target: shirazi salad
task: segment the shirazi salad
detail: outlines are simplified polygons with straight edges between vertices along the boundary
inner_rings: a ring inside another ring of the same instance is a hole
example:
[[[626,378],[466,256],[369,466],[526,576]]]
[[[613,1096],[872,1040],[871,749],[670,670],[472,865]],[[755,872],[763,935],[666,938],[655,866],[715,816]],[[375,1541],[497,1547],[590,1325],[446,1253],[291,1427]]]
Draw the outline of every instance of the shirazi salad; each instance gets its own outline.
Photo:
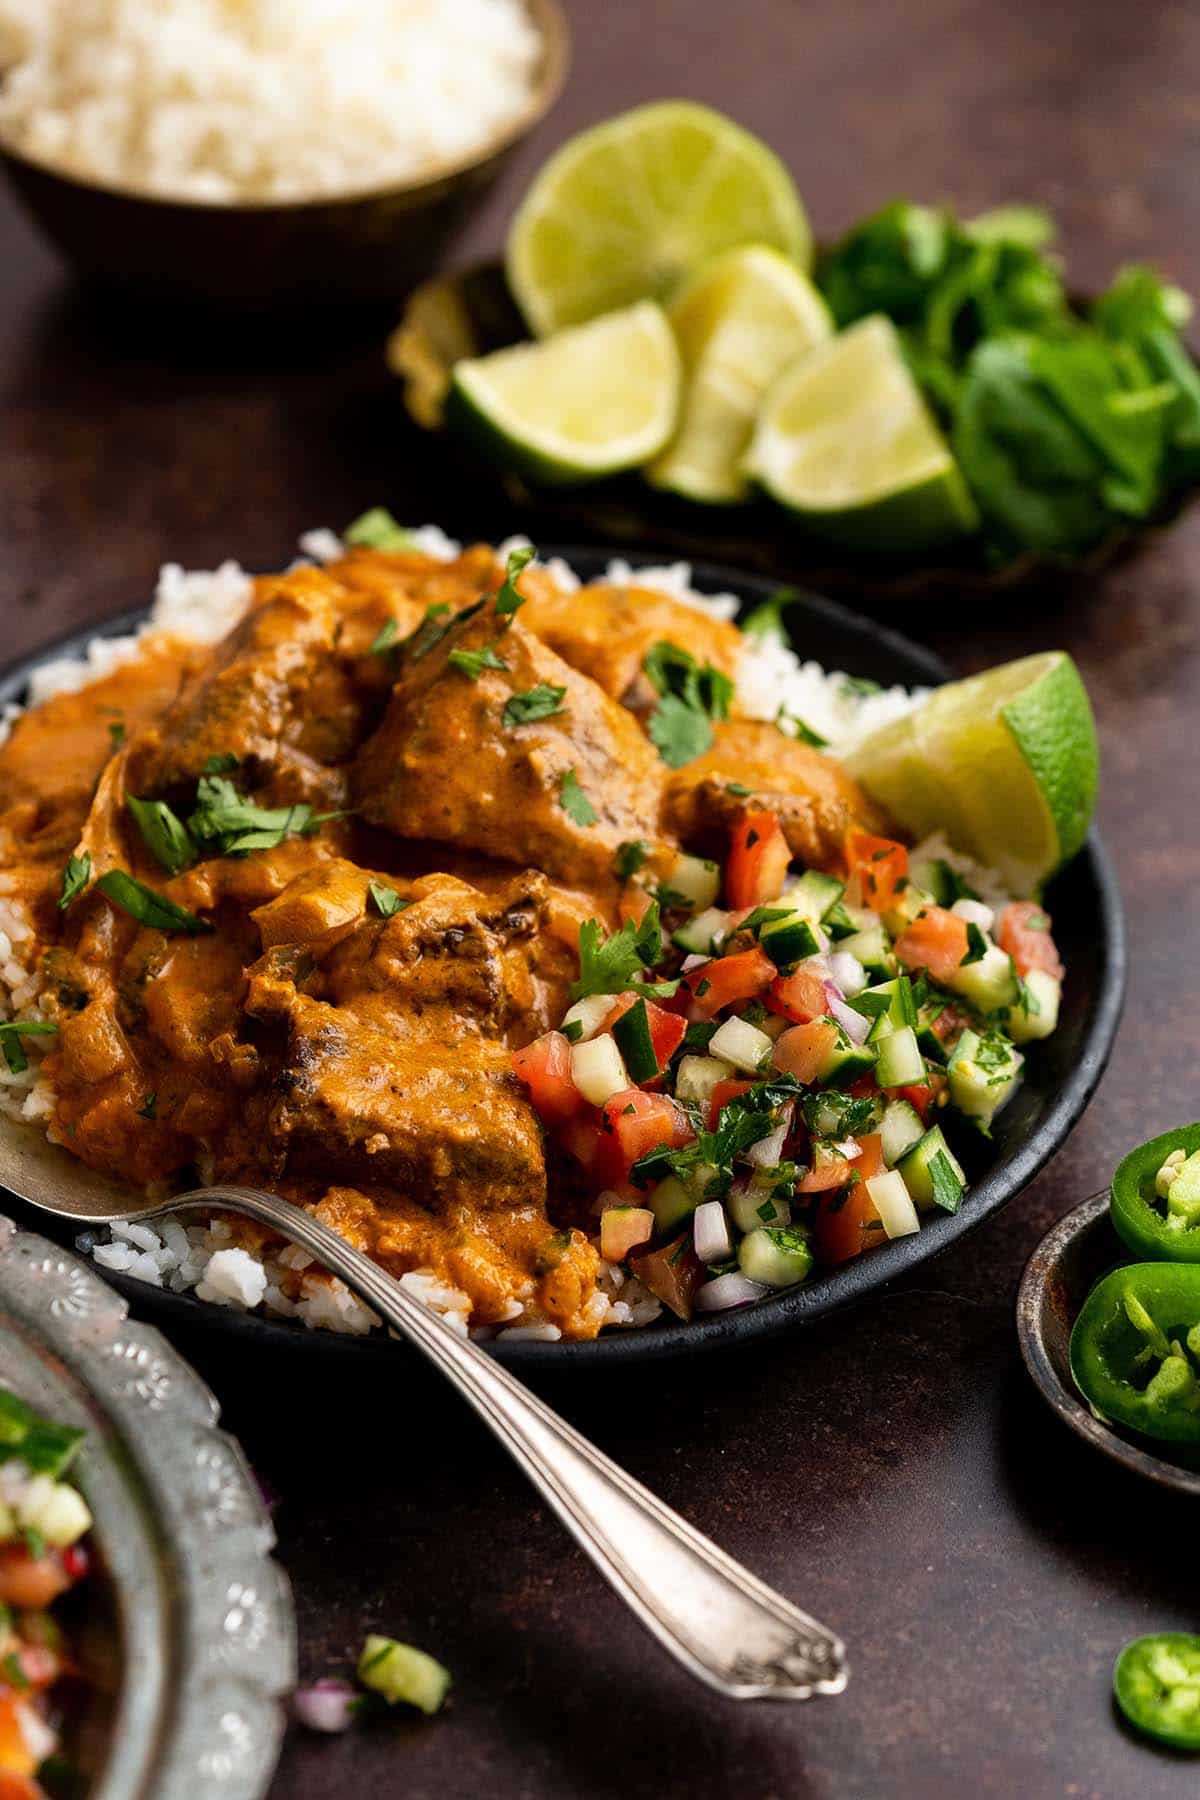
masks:
[[[595,1193],[601,1256],[627,1266],[679,1317],[746,1304],[920,1229],[922,1213],[959,1210],[967,1180],[944,1129],[956,1117],[985,1134],[1020,1082],[1023,1045],[1055,1030],[1064,971],[1044,908],[1032,899],[1008,902],[997,916],[944,858],[917,860],[901,842],[850,829],[839,872],[795,867],[778,818],[752,804],[736,820],[726,864],[680,853],[662,881],[645,869],[645,845],[623,846],[624,872],[637,898],[620,930],[607,937],[593,919],[580,932],[580,974],[560,1026],[513,1054],[513,1064],[554,1144]]]
[[[59,1736],[54,1713],[54,1690],[75,1672],[70,1647],[51,1610],[57,1601],[88,1574],[90,1559],[85,1540],[93,1522],[86,1501],[67,1476],[85,1437],[83,1431],[43,1418],[12,1392],[0,1387],[0,1800],[39,1800],[44,1791],[37,1777],[58,1760]]]

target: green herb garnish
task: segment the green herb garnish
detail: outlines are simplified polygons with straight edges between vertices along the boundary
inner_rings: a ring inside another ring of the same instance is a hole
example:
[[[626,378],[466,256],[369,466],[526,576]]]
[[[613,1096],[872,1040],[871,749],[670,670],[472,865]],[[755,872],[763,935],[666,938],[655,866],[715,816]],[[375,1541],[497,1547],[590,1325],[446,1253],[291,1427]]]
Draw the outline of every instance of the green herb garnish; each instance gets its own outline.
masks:
[[[713,744],[712,720],[727,719],[734,689],[731,679],[710,664],[700,665],[689,652],[666,640],[659,640],[646,654],[643,665],[647,678],[662,698],[647,722],[648,735],[669,767],[678,768],[704,754]]]
[[[462,673],[473,682],[477,682],[484,669],[506,670],[509,666],[495,651],[490,645],[478,651],[453,649],[448,654],[446,663]]]
[[[516,588],[516,580],[520,573],[536,556],[536,550],[531,546],[513,550],[508,556],[505,579],[496,596],[495,611],[499,617],[510,620],[525,602],[525,597]]]
[[[85,891],[90,882],[92,866],[90,854],[86,849],[81,855],[71,854],[62,872],[61,890],[57,905],[60,910],[65,910],[79,894]]]
[[[157,1093],[149,1092],[144,1096],[142,1104],[137,1110],[137,1116],[152,1120],[157,1119]]]
[[[627,921],[619,931],[605,938],[599,921],[593,918],[582,923],[579,938],[580,974],[569,990],[572,1001],[596,994],[619,993],[633,989],[652,998],[670,997],[679,987],[678,981],[647,983],[644,979],[645,970],[654,966],[663,954],[658,905],[651,901],[640,922]]]
[[[564,773],[561,779],[559,791],[560,804],[573,823],[582,828],[590,827],[596,823],[599,815],[579,784],[575,769],[571,768]]]
[[[127,733],[124,721],[119,718],[110,722],[107,727],[110,740],[110,748],[113,753],[121,748],[126,739]]]
[[[384,507],[375,507],[368,510],[349,525],[342,534],[344,544],[386,551],[396,551],[413,548],[414,542],[413,534],[399,524]]]
[[[277,808],[261,807],[240,794],[228,779],[220,776],[202,776],[198,782],[196,805],[187,822],[187,830],[195,841],[213,855],[238,855],[254,850],[274,848],[291,836],[308,836],[322,823],[340,814],[315,814],[307,801]]]
[[[969,920],[966,927],[968,947],[960,962],[960,966],[967,966],[985,958],[988,951],[987,940],[977,924]]]
[[[393,887],[373,880],[368,885],[369,899],[381,917],[387,919],[408,908],[413,903],[408,899],[404,898]]]
[[[229,752],[211,754],[206,760],[202,770],[202,774],[229,774],[239,767],[240,759],[235,753]]]
[[[785,587],[778,590],[741,619],[739,623],[743,634],[756,641],[783,644],[788,643],[788,635],[783,622],[783,608],[804,600],[804,596],[794,587]]]
[[[149,851],[169,874],[178,874],[196,859],[196,848],[188,831],[168,804],[159,800],[145,800],[129,794],[126,804]]]
[[[963,1186],[953,1168],[945,1151],[939,1150],[929,1161],[928,1166],[934,1203],[950,1213],[956,1213],[959,1209],[963,1191]]]
[[[390,616],[384,623],[368,648],[368,654],[374,656],[382,656],[391,651],[397,642],[399,631],[397,620]]]
[[[141,924],[166,932],[179,932],[191,934],[212,932],[213,926],[121,869],[113,869],[97,880],[95,888]]]
[[[628,881],[645,863],[650,854],[651,847],[647,841],[638,839],[626,841],[619,845],[614,860],[614,871],[619,881]]]
[[[22,1036],[54,1034],[59,1029],[55,1023],[47,1021],[0,1021],[0,1050],[11,1073],[18,1074],[28,1069],[28,1061],[20,1040]]]
[[[509,729],[554,715],[562,711],[566,687],[541,683],[528,690],[513,694],[506,703],[502,716],[503,726]]]

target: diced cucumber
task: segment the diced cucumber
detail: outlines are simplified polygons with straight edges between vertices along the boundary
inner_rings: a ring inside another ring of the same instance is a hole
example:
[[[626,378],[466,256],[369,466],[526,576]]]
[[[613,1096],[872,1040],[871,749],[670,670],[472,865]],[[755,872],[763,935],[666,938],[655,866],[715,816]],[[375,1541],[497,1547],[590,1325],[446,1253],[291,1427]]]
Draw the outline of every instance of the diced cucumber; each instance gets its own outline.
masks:
[[[839,1028],[838,1040],[825,1058],[818,1076],[820,1086],[845,1088],[875,1068],[876,1050],[867,1044],[857,1047],[844,1031]]]
[[[975,962],[961,965],[945,980],[945,985],[964,997],[982,1013],[989,1014],[1010,1007],[1017,998],[1017,981],[1010,957],[996,945],[989,943],[984,956]]]
[[[661,1236],[671,1236],[694,1213],[699,1203],[699,1196],[678,1177],[673,1175],[667,1177],[652,1190],[648,1197],[648,1206],[654,1215],[657,1233]]]
[[[965,1173],[948,1146],[940,1126],[932,1126],[922,1137],[917,1144],[900,1159],[897,1167],[916,1206],[921,1210],[936,1205],[950,1212],[957,1212],[966,1186]]]
[[[672,895],[678,895],[696,913],[714,906],[720,887],[720,869],[717,862],[680,852],[671,864],[664,885]]]
[[[894,973],[896,965],[882,924],[876,922],[840,940],[839,948],[856,957],[868,973],[881,979],[889,977]]]
[[[885,1115],[884,1101],[878,1096],[853,1097],[833,1089],[828,1089],[805,1098],[802,1109],[805,1122],[814,1136],[839,1139],[851,1135],[861,1135],[878,1130]]]
[[[726,1200],[727,1210],[739,1232],[744,1234],[765,1226],[781,1226],[789,1223],[791,1216],[790,1203],[785,1199],[774,1195],[768,1187],[751,1181],[747,1186],[732,1188]]]
[[[879,1214],[887,1237],[893,1239],[919,1231],[920,1223],[917,1212],[902,1175],[894,1169],[868,1179],[866,1183],[867,1193]]]
[[[612,1010],[615,1002],[612,994],[587,996],[574,1003],[565,1013],[559,1029],[564,1032],[573,1043],[589,1040],[598,1032]]]
[[[672,935],[675,945],[689,954],[710,955],[729,931],[730,913],[711,906],[680,926]]]
[[[876,1021],[886,1019],[892,1028],[917,1025],[917,1013],[910,976],[901,974],[884,982],[869,987],[856,998],[855,1010],[868,1014],[874,1013]]]
[[[799,914],[789,914],[786,918],[766,924],[760,934],[760,944],[779,969],[790,969],[801,960],[820,953],[823,945],[812,922]]]
[[[415,1706],[427,1714],[433,1714],[439,1710],[451,1685],[450,1673],[433,1658],[416,1648],[376,1634],[371,1634],[366,1639],[357,1667],[357,1678],[362,1685],[375,1691],[391,1704],[401,1701]]]
[[[709,1049],[711,1058],[720,1058],[747,1074],[757,1074],[770,1060],[774,1041],[765,1033],[744,1019],[736,1016],[725,1021],[710,1040]]]
[[[783,897],[798,913],[816,923],[822,922],[844,893],[845,884],[836,878],[815,870],[809,870],[786,885]]]
[[[70,1484],[57,1481],[45,1474],[39,1474],[29,1481],[16,1504],[16,1516],[21,1526],[40,1533],[49,1547],[61,1549],[73,1544],[91,1528],[93,1522],[91,1513],[81,1494]]]
[[[883,1159],[889,1168],[895,1167],[922,1137],[925,1129],[919,1114],[909,1102],[902,1100],[892,1100],[885,1108],[880,1129]]]
[[[947,1066],[950,1102],[986,1131],[995,1115],[1011,1097],[1019,1081],[1023,1059],[1006,1037],[994,1031],[982,1038],[972,1030],[965,1030],[959,1040]]]
[[[731,1077],[733,1071],[731,1064],[711,1055],[688,1055],[681,1059],[676,1076],[675,1095],[678,1100],[698,1106],[706,1116],[716,1084]]]
[[[640,997],[612,1025],[612,1035],[620,1052],[631,1081],[638,1084],[655,1079],[661,1073],[653,1042],[645,999]]]
[[[733,1243],[725,1208],[719,1199],[700,1204],[693,1216],[693,1241],[695,1252],[700,1261],[707,1264],[723,1262],[732,1255]]]
[[[1047,1037],[1056,1029],[1061,998],[1061,982],[1046,971],[1033,970],[1022,980],[1018,998],[1009,1010],[1006,1025],[1007,1034],[1018,1044]]]
[[[915,1033],[910,1026],[902,1026],[893,1030],[877,1044],[876,1079],[882,1089],[922,1084],[926,1074],[923,1058],[917,1045]]]
[[[852,915],[852,909],[848,908],[843,901],[839,899],[824,916],[822,922],[823,927],[833,939],[843,939],[854,934],[860,927]]]
[[[915,1030],[919,1047],[925,1059],[931,1059],[939,1063],[944,1063],[948,1054],[946,1045],[939,1036],[934,1026],[934,1022],[942,1009],[926,1006],[919,1009]]]
[[[898,937],[930,903],[931,896],[910,879],[906,886],[897,892],[883,916],[885,926],[893,938]]]
[[[628,1088],[631,1084],[617,1045],[611,1034],[605,1033],[586,1042],[574,1044],[571,1049],[571,1076],[575,1086],[592,1105],[601,1106],[615,1094]]]
[[[812,1254],[805,1236],[795,1228],[760,1227],[748,1233],[740,1242],[738,1256],[740,1269],[748,1279],[773,1288],[790,1287],[806,1278],[812,1267]]]

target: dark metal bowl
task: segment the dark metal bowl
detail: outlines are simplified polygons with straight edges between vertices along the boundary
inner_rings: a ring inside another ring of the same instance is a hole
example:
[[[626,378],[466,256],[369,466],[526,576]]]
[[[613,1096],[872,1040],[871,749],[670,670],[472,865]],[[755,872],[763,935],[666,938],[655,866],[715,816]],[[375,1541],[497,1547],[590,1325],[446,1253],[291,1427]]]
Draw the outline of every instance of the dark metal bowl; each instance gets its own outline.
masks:
[[[558,0],[525,0],[544,43],[541,68],[527,105],[485,149],[410,181],[309,200],[226,203],[183,200],[90,182],[0,144],[0,158],[19,197],[43,233],[87,281],[140,299],[246,313],[329,305],[345,306],[396,301],[429,271],[447,240],[483,202],[516,146],[547,113],[561,90],[569,56],[569,31]]]
[[[1022,1355],[1031,1377],[1058,1417],[1081,1437],[1112,1460],[1163,1487],[1200,1497],[1200,1470],[1172,1460],[1145,1447],[1153,1441],[1130,1434],[1097,1418],[1080,1395],[1070,1367],[1070,1334],[1082,1306],[1097,1280],[1132,1257],[1111,1227],[1108,1189],[1091,1197],[1060,1219],[1039,1243],[1024,1272],[1017,1297],[1017,1327]]]
[[[958,1240],[1021,1192],[1062,1144],[1089,1102],[1110,1054],[1123,1001],[1126,967],[1123,913],[1115,876],[1095,832],[1083,851],[1052,883],[1046,897],[1068,972],[1058,1029],[1050,1040],[1030,1047],[1022,1088],[997,1120],[990,1142],[975,1136],[956,1145],[972,1185],[960,1213],[929,1218],[919,1233],[896,1240],[808,1283],[740,1310],[605,1335],[592,1342],[497,1341],[495,1351],[504,1362],[528,1370],[607,1368],[736,1344],[805,1323],[859,1301]],[[219,1308],[121,1277],[110,1277],[134,1305],[175,1337],[201,1327],[249,1355],[282,1349],[289,1355],[343,1360],[348,1373],[405,1353],[385,1337],[352,1338]],[[951,674],[940,660],[910,640],[831,601],[810,594],[791,610],[790,630],[797,647],[830,668],[887,684],[935,685]],[[700,591],[737,593],[753,604],[769,596],[776,584],[713,565],[698,564],[692,578]],[[96,631],[81,633],[25,659],[0,680],[0,705],[22,699],[32,668],[56,655],[79,654]],[[585,580],[603,574],[609,552],[542,545],[543,555],[563,555]],[[136,612],[97,628],[106,636],[130,629],[145,615]],[[633,555],[634,566],[656,558]]]

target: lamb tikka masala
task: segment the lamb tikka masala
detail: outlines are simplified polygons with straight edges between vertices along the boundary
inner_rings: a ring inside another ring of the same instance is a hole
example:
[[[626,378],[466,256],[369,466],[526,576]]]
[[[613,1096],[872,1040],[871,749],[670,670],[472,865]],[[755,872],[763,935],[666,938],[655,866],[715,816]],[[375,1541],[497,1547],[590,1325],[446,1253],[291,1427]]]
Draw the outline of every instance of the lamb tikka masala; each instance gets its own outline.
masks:
[[[957,1205],[962,1174],[930,1116],[947,1095],[946,1049],[975,1025],[994,1066],[999,1038],[969,982],[968,924],[907,878],[907,854],[876,807],[836,762],[780,727],[739,717],[735,679],[745,640],[737,628],[659,592],[601,585],[561,591],[549,571],[477,546],[449,562],[406,551],[353,550],[334,565],[260,578],[242,622],[215,648],[148,635],[135,659],[80,692],[60,694],[19,718],[0,754],[0,866],[37,927],[41,1020],[3,1039],[8,1056],[44,1046],[53,1138],[94,1169],[156,1189],[212,1178],[271,1188],[307,1206],[393,1273],[426,1269],[470,1297],[472,1323],[543,1322],[581,1339],[604,1323],[600,1256],[638,1272],[649,1289],[686,1317],[699,1287],[733,1274],[733,1230],[765,1240],[734,1278],[766,1288],[802,1277],[813,1255],[834,1262],[894,1233],[878,1179],[920,1153],[912,1197]],[[923,1050],[876,1068],[878,1021],[906,1032],[910,1012]],[[1015,968],[1060,974],[1047,931],[1026,929]],[[851,965],[888,1000],[847,1018]],[[880,1125],[900,1104],[909,1129],[885,1144]],[[842,985],[821,958],[840,937]]]

